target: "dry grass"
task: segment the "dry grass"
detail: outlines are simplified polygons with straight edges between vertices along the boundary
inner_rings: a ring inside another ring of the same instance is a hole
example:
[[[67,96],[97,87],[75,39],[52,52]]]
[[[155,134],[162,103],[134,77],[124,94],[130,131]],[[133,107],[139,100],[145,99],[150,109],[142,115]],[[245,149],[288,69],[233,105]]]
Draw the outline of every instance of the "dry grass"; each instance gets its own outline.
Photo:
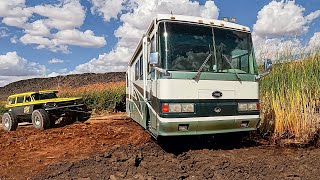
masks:
[[[125,90],[126,92],[125,85],[126,87],[125,82],[118,82],[114,83],[99,83],[85,86],[77,88],[60,88],[59,91],[59,96],[62,97],[82,97],[84,101],[89,107],[89,108],[93,109],[95,113],[98,113],[103,111],[107,111],[113,108],[115,104],[115,103],[120,101],[122,96],[125,95]]]
[[[268,76],[261,80],[260,86],[261,94],[261,101],[263,125],[262,128],[263,132],[269,131],[273,132],[273,139],[285,139],[295,143],[307,143],[313,140],[318,129],[320,120],[318,109],[320,96],[320,54],[318,53],[305,57],[301,60],[275,64],[273,68],[272,73]]]

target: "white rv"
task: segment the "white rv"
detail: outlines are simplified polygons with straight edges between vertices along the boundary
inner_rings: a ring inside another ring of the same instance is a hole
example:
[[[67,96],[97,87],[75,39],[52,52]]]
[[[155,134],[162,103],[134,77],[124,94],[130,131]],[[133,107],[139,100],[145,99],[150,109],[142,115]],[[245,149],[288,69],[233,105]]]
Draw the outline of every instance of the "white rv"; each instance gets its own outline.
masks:
[[[126,109],[129,116],[147,130],[156,138],[163,136],[201,135],[210,134],[251,131],[256,130],[260,120],[259,87],[257,80],[257,66],[255,61],[250,29],[247,27],[226,21],[187,16],[166,14],[159,14],[152,22],[144,36],[141,40],[129,64],[127,72]]]

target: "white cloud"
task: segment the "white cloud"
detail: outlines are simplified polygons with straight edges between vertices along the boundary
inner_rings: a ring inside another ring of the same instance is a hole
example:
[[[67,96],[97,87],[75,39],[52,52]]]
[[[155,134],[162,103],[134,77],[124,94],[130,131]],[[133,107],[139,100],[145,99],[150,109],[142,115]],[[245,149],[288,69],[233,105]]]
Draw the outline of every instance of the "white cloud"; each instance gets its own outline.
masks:
[[[35,6],[33,12],[42,16],[47,17],[43,22],[47,27],[62,30],[71,29],[79,27],[83,24],[85,17],[85,11],[78,0],[66,0],[61,3],[62,4],[54,5],[41,5]]]
[[[66,68],[62,68],[64,69],[60,69],[56,71],[52,72],[51,73],[46,76],[48,77],[55,77],[59,76],[68,75],[69,73],[68,74],[68,69]]]
[[[51,41],[53,41],[57,44],[68,45],[76,45],[84,47],[102,47],[106,45],[106,39],[105,41],[104,37],[98,37],[94,35],[93,31],[89,30],[82,32],[76,29],[72,29],[74,30],[64,30],[57,32],[59,33],[54,34],[54,39]]]
[[[4,55],[0,55],[0,86],[3,86],[14,81],[31,78],[44,76],[47,70],[45,66],[39,64],[31,61],[29,61],[20,56],[14,51],[12,52],[8,52]]]
[[[69,51],[67,46],[58,44],[50,39],[45,37],[39,36],[35,36],[27,34],[26,34],[20,38],[20,41],[24,44],[35,44],[38,46],[35,48],[40,49],[45,49],[43,48],[49,49],[49,50],[54,52],[61,51],[65,53],[68,53]]]
[[[9,32],[8,28],[4,27],[0,27],[0,38],[1,38],[9,36],[9,33],[8,30]]]
[[[294,36],[300,35],[308,31],[309,26],[308,25],[311,21],[320,16],[320,11],[313,12],[305,17],[303,13],[306,9],[299,5],[298,5],[293,1],[283,2],[285,1],[276,2],[278,1],[272,1],[267,5],[262,8],[259,12],[257,17],[257,21],[253,27],[254,32],[259,36],[264,37]]]
[[[2,23],[7,24],[5,25],[11,26],[20,27],[20,28],[24,26],[24,25],[28,19],[28,18],[32,16],[32,8],[27,8],[25,5],[25,0],[21,0],[9,1],[3,0],[1,1],[0,2],[0,17],[3,17]]]
[[[305,8],[295,3],[295,1],[273,1],[263,7],[259,12],[257,17],[257,21],[253,27],[253,31],[252,35],[255,48],[256,58],[261,62],[262,60],[267,58],[272,59],[289,59],[301,55],[306,52],[308,48],[303,45],[302,44],[299,39],[299,36],[307,32],[312,21],[320,16],[320,10],[312,12],[305,16],[304,14]]]
[[[116,18],[121,11],[125,9],[124,5],[125,1],[126,0],[91,0],[92,5],[91,12],[93,14],[97,14],[104,17],[104,21],[108,22],[109,21],[113,18]]]
[[[294,59],[301,55],[305,52],[305,48],[301,43],[299,39],[293,38],[289,39],[281,38],[267,38],[260,44],[255,47],[257,50],[255,54],[259,63],[262,63],[262,60],[266,59],[279,60],[287,60]]]
[[[310,52],[319,52],[320,50],[320,32],[316,32],[315,34],[314,32],[313,38],[312,36],[308,44],[307,45],[307,50]]]
[[[52,37],[46,37],[34,35],[26,34],[20,38],[20,41],[24,44],[34,44],[38,45],[36,49],[41,49],[45,48],[50,50],[54,52],[61,51],[65,53],[69,53],[68,46],[68,45],[72,45],[84,47],[92,47],[96,48],[105,46],[106,45],[106,41],[103,37],[99,37],[94,35],[93,31],[89,30],[82,32],[76,29],[71,29],[73,30],[62,30],[56,33],[57,34],[53,34],[49,35]]]
[[[14,44],[16,44],[18,42],[18,38],[15,34],[14,36],[10,38],[10,42]]]
[[[10,83],[22,80],[36,78],[40,76],[0,76],[0,87],[2,87]]]
[[[71,45],[73,46],[88,47],[99,48],[106,45],[106,41],[104,37],[94,35],[93,31],[87,30],[83,32],[78,29],[84,23],[86,10],[84,9],[79,0],[61,0],[60,3],[51,5],[45,4],[39,5],[32,7],[26,7],[25,0],[19,0],[15,1],[0,1],[0,17],[3,17],[2,23],[23,29],[25,33],[20,39],[21,42],[26,45],[31,44],[35,44],[37,49],[47,49],[54,52],[60,51],[64,53],[69,53],[69,48],[67,47]],[[29,22],[29,18],[33,15],[39,15],[43,17],[33,22]],[[16,44],[16,37],[10,41]],[[54,31],[58,31],[54,34],[53,34]]]
[[[48,63],[51,64],[59,64],[64,63],[64,60],[58,59],[54,59],[56,58],[49,60]]]
[[[56,77],[61,75],[62,74],[55,72],[53,72],[47,75],[49,76],[46,77]]]
[[[115,31],[115,35],[119,40],[116,46],[111,52],[102,54],[97,58],[92,59],[88,63],[82,64],[76,67],[71,73],[95,72],[123,71],[127,68],[127,64],[131,57],[140,39],[147,29],[152,19],[156,13],[167,13],[180,14],[188,15],[199,16],[210,18],[217,18],[219,14],[219,10],[213,1],[207,1],[204,5],[200,5],[199,2],[187,0],[158,0],[160,1],[153,0],[149,1],[145,0],[131,0],[125,4],[126,13],[121,15],[120,19],[123,24]],[[158,6],[157,7],[156,2],[159,2]],[[105,18],[106,21],[109,18]]]
[[[39,64],[34,62],[29,61],[19,56],[18,55],[14,50],[13,52],[9,52],[3,55],[0,55],[0,76],[26,76],[39,75],[43,75],[47,72],[45,66]]]
[[[28,34],[38,36],[42,36],[46,37],[51,35],[50,30],[44,23],[44,20],[37,20],[32,23],[26,24],[25,27],[25,32]]]

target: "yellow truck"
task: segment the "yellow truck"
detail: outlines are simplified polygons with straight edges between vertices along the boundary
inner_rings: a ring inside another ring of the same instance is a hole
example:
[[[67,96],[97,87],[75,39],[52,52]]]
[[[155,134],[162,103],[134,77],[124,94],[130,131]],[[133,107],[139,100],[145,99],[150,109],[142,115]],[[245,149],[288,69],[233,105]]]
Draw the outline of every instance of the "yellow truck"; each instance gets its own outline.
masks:
[[[91,114],[87,107],[83,102],[82,98],[58,98],[56,90],[44,90],[46,91],[32,92],[28,92],[9,96],[5,107],[7,111],[2,117],[2,125],[4,130],[9,131],[13,131],[17,129],[18,123],[23,122],[28,122],[32,123],[34,127],[38,129],[43,130],[47,129],[55,125],[58,120],[62,117],[68,117],[76,121],[85,121],[89,119]]]

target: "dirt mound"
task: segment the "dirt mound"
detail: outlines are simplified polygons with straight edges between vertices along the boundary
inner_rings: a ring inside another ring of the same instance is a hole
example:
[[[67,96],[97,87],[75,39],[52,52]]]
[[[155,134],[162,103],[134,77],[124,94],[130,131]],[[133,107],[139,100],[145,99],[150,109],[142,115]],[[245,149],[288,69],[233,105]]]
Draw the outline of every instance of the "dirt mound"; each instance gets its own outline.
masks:
[[[56,88],[61,87],[79,87],[92,84],[99,83],[117,82],[121,81],[125,81],[125,72],[109,72],[111,73],[97,74],[90,73],[82,74],[77,74],[73,75],[61,76],[49,78],[37,78],[19,81],[10,84],[0,88],[0,100],[5,100],[8,96],[12,94],[32,91],[36,91],[40,90]]]
[[[320,158],[320,149],[302,149],[304,150],[294,149],[279,148],[264,146],[251,147],[236,149],[222,150],[216,149],[190,150],[176,154],[167,151],[157,144],[153,142],[149,142],[140,147],[135,147],[130,145],[120,146],[108,152],[98,155],[76,162],[63,162],[55,165],[51,165],[40,175],[34,179],[296,179],[317,179],[320,172],[318,165]],[[178,144],[172,144],[173,147]]]
[[[91,120],[85,123],[69,125],[61,128],[51,129],[44,131],[39,131],[32,127],[18,127],[17,131],[11,132],[4,132],[1,127],[0,134],[0,179],[26,179],[35,175],[44,169],[47,165],[65,160],[70,161],[76,161],[88,157],[93,154],[97,154],[105,152],[116,145],[131,144],[137,146],[139,146],[150,140],[149,136],[137,124],[130,120],[104,120],[102,121]],[[111,119],[111,115],[107,117]],[[118,114],[117,118],[120,119]]]

